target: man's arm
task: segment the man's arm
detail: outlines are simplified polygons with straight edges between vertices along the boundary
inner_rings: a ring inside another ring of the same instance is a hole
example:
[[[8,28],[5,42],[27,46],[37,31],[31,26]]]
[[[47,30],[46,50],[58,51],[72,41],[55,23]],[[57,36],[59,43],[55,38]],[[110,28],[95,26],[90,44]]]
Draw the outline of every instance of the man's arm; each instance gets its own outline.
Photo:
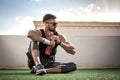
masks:
[[[34,41],[42,42],[44,44],[49,45],[53,45],[53,41],[51,41],[45,38],[43,38],[41,32],[39,30],[35,29],[36,30],[29,30],[27,37],[33,40]]]
[[[60,45],[67,53],[74,54],[76,53],[75,48],[71,43],[67,42],[67,41],[63,35],[59,35],[59,36],[61,43]]]
[[[43,42],[44,40],[41,35],[41,32],[35,29],[36,30],[29,30],[27,37],[33,40],[34,41],[36,41]]]

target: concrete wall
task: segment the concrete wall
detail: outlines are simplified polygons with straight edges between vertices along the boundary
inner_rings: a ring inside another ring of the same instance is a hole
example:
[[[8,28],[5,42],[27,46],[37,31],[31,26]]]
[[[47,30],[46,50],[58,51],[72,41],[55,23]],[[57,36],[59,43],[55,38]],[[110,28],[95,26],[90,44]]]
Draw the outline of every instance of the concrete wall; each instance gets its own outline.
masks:
[[[120,68],[120,28],[83,28],[77,27],[75,28],[71,27],[67,28],[63,27],[62,28],[58,28],[58,31],[65,35],[70,42],[74,44],[77,52],[75,55],[71,55],[66,53],[63,49],[59,47],[58,52],[56,56],[56,61],[67,62],[68,62],[72,61],[77,63],[78,67],[83,68],[101,68],[108,67],[106,68],[115,67],[113,68],[118,67]],[[0,35],[0,67],[4,68],[9,67],[9,68],[22,67],[26,67],[27,65],[27,59],[26,54],[28,47],[30,39],[27,38],[26,35]]]

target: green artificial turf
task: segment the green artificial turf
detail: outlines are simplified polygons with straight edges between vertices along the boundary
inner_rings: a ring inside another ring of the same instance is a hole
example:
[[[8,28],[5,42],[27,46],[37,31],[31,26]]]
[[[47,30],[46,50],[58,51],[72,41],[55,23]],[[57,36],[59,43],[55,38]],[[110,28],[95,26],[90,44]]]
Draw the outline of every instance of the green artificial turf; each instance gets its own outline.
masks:
[[[46,74],[42,76],[38,76],[34,74],[31,74],[30,75],[29,70],[0,70],[0,80],[120,80],[120,69],[79,69],[75,71],[70,73],[58,74]]]

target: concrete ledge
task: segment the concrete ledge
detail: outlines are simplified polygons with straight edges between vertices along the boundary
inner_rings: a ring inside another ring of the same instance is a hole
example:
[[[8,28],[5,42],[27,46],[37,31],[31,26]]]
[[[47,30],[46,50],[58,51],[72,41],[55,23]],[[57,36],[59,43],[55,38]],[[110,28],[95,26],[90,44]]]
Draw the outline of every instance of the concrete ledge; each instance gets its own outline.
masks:
[[[58,21],[58,26],[63,27],[120,27],[120,22],[74,22],[62,21]],[[43,22],[41,21],[33,21],[34,24],[36,28],[38,27],[42,27],[43,26]]]

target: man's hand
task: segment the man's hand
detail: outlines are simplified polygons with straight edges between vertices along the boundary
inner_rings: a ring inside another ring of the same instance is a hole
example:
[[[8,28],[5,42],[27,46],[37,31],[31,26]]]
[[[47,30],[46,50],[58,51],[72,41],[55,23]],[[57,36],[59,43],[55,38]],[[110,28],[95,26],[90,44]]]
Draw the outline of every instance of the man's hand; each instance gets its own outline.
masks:
[[[60,41],[60,40],[59,36],[54,35],[51,37],[52,38],[50,39],[55,41],[55,43],[59,43]]]
[[[55,45],[55,43],[54,39],[51,39],[50,44],[51,47],[52,45],[52,49]]]

